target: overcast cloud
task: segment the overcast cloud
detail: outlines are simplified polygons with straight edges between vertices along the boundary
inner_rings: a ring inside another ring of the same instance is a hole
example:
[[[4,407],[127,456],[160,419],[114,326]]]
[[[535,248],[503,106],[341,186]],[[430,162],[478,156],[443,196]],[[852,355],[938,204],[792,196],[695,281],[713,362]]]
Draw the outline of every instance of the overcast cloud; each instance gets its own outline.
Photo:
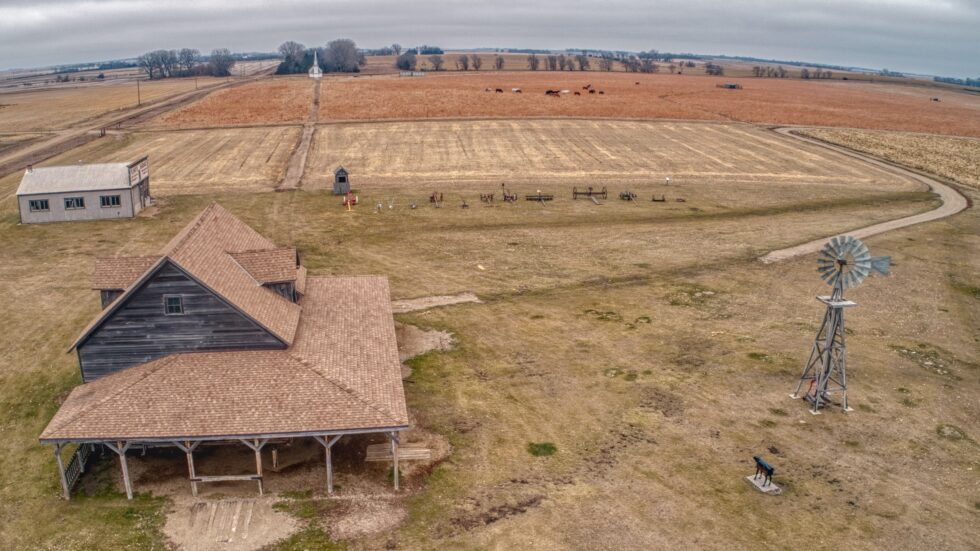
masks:
[[[366,0],[305,1],[205,0],[182,2],[162,0],[0,0],[0,68],[29,67],[133,57],[150,49],[190,47],[206,52],[222,46],[235,51],[273,51],[285,39],[315,46],[339,37],[353,38],[360,47],[378,47],[396,42],[403,45],[432,44],[447,48],[498,47],[647,50],[752,56],[953,76],[980,77],[980,0],[617,0],[598,2],[543,0],[504,1]]]

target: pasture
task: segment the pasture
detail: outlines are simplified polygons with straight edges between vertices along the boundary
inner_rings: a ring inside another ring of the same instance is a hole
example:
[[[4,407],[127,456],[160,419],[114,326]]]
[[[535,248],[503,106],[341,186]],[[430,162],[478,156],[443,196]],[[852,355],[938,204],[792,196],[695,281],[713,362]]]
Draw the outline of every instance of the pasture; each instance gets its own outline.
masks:
[[[325,81],[320,104],[320,120],[357,120],[492,117],[558,117],[716,120],[774,124],[794,124],[899,130],[980,137],[980,96],[941,88],[834,81],[807,81],[784,79],[738,79],[745,89],[729,90],[715,87],[730,80],[723,77],[659,74],[551,72],[482,72],[430,74],[420,78],[403,78],[392,76]],[[547,89],[570,90],[559,97],[547,97],[544,93]],[[590,84],[605,94],[588,94],[582,87]],[[511,88],[521,88],[522,94],[511,93]],[[492,92],[499,87],[504,93]]]
[[[215,92],[198,101],[172,111],[150,121],[144,126],[148,128],[199,128],[242,125],[300,123],[306,120],[313,96],[313,81],[303,76],[278,77]]]

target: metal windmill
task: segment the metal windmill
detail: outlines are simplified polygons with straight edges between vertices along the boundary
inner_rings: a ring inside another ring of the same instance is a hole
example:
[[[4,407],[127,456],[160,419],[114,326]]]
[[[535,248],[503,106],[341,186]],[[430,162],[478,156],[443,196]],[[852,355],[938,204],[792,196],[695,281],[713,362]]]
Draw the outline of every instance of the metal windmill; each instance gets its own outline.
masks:
[[[850,236],[839,236],[831,239],[819,253],[817,270],[823,280],[833,287],[831,296],[817,296],[818,300],[827,305],[827,310],[795,392],[790,397],[798,398],[804,385],[808,383],[804,397],[812,406],[812,413],[818,414],[821,407],[833,402],[833,394],[840,394],[840,405],[845,411],[849,411],[847,400],[844,313],[845,308],[856,306],[854,302],[844,299],[843,294],[844,289],[855,287],[874,271],[888,276],[890,265],[890,257],[871,257],[867,247],[859,240]]]

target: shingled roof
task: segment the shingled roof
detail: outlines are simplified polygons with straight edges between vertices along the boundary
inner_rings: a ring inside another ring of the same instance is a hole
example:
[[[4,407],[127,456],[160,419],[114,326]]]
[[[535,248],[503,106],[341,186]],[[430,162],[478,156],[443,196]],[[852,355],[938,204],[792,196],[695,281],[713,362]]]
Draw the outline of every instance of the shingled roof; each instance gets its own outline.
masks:
[[[259,250],[230,253],[239,265],[244,269],[257,281],[263,284],[288,282],[297,280],[297,254],[295,248],[279,248],[268,250]]]
[[[191,440],[283,435],[321,434],[332,431],[395,430],[409,425],[387,280],[379,276],[335,277],[307,277],[304,269],[301,273],[306,292],[296,308],[301,311],[290,347],[283,350],[267,350],[174,354],[103,377],[74,389],[40,436],[42,443],[117,440]],[[229,243],[247,252],[262,244],[252,235],[226,219],[232,215],[213,205],[168,245],[158,262],[173,253],[198,272],[208,269],[213,282],[227,266],[196,261],[188,250],[206,254]],[[236,232],[235,242],[217,236],[186,250],[195,233],[209,228]],[[266,288],[260,291],[277,296]]]
[[[92,278],[92,288],[104,290],[122,290],[127,288],[140,278],[151,267],[162,257],[156,256],[118,257],[101,257],[96,259],[95,271]]]
[[[288,345],[292,342],[300,316],[300,306],[265,288],[232,256],[236,253],[283,250],[235,217],[220,205],[213,203],[200,214],[166,245],[150,267],[127,285],[121,295],[92,321],[75,341],[70,350],[80,345],[138,288],[147,274],[163,259],[168,259]],[[120,281],[129,277],[137,261],[121,260],[117,263],[106,262],[104,273],[95,272],[107,280]],[[292,259],[295,273],[295,250]],[[110,275],[108,266],[115,268]]]

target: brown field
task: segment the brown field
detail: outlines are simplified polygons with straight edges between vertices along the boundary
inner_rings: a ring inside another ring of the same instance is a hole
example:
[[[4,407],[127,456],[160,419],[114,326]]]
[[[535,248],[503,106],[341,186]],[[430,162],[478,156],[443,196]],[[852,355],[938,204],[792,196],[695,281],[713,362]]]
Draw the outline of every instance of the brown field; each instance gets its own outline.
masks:
[[[606,117],[615,118],[727,120],[761,123],[822,125],[929,132],[980,137],[980,96],[934,88],[884,84],[763,79],[741,79],[744,90],[721,90],[715,85],[726,81],[725,77],[697,77],[685,75],[602,73],[578,73],[485,72],[465,74],[428,75],[418,78],[383,77],[343,79],[323,87],[319,119],[349,120],[476,117]],[[606,93],[556,98],[544,96],[546,88],[578,91],[589,82]],[[505,89],[503,95],[484,91],[487,87]],[[524,94],[510,93],[512,87],[523,88]],[[931,102],[930,97],[938,97],[943,101]]]
[[[306,121],[313,95],[313,81],[303,76],[264,80],[212,93],[201,100],[152,120],[146,127],[163,128],[185,128],[263,124],[299,123]]]
[[[78,162],[124,162],[148,155],[151,169],[151,192],[156,196],[208,193],[219,191],[267,191],[274,188],[283,175],[288,158],[299,136],[299,127],[268,127],[262,128],[196,131],[150,132],[108,136],[44,162],[40,166],[70,164]],[[21,176],[19,172],[0,180],[0,197],[9,197],[15,191]]]
[[[607,186],[612,194],[628,188],[675,195],[701,196],[697,206],[716,205],[743,206],[760,200],[775,204],[802,197],[816,199],[831,193],[840,198],[876,193],[919,190],[919,186],[911,180],[824,149],[791,142],[781,136],[752,125],[608,120],[558,120],[491,120],[329,124],[318,127],[304,177],[305,185],[314,188],[332,181],[333,170],[340,164],[349,169],[354,187],[367,192],[378,187],[416,188],[421,196],[438,189],[455,194],[481,192],[499,192],[500,182],[515,190],[531,191],[542,186],[565,196],[572,186]],[[667,176],[673,180],[670,188],[664,185]]]
[[[38,90],[0,93],[0,132],[60,130],[110,112],[137,106],[136,82],[111,82]],[[144,103],[195,90],[195,78],[140,82],[140,97]],[[222,83],[225,79],[200,78],[196,85],[201,87]]]
[[[802,134],[860,151],[891,161],[932,173],[980,189],[980,140],[971,138],[963,138],[922,134],[855,130],[851,129],[805,129],[800,131]]]

